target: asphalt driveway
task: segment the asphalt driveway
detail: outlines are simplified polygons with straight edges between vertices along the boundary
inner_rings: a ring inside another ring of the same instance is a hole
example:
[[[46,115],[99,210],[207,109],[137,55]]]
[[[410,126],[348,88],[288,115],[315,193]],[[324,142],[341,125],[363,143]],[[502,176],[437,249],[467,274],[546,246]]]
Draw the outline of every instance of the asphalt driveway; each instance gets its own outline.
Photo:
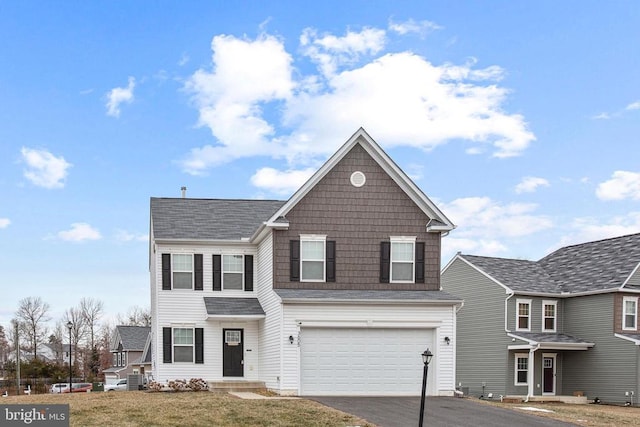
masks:
[[[428,397],[426,401],[424,423],[425,427],[443,426],[452,427],[458,426],[463,427],[507,427],[574,426],[574,424],[557,421],[524,413],[483,404],[467,399],[448,397]],[[419,419],[420,397],[311,397],[307,399],[316,401],[330,407],[355,415],[381,427],[408,427],[417,426]]]

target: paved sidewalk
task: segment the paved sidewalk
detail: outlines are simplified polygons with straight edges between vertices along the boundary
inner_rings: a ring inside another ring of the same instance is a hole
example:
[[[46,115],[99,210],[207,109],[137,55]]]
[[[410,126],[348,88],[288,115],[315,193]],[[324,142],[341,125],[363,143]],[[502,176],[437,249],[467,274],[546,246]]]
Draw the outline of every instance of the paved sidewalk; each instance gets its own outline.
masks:
[[[227,392],[229,394],[242,399],[258,400],[267,399],[273,400],[276,399],[283,400],[287,400],[300,399],[299,397],[287,396],[265,396],[257,393],[251,392]]]

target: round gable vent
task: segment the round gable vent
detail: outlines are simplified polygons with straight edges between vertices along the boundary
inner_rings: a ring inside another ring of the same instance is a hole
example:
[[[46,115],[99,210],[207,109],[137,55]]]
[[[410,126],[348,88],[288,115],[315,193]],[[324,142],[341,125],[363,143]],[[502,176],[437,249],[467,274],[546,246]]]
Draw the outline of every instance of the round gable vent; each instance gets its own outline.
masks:
[[[364,173],[360,171],[356,171],[351,174],[350,180],[351,184],[355,187],[361,187],[365,184],[366,180],[366,177]]]

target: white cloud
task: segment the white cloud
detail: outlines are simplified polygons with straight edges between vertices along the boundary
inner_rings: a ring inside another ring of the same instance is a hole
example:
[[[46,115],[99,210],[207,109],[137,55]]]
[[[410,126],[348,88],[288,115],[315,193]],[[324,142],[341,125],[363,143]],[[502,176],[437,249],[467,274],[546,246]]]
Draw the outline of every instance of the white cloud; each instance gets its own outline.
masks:
[[[188,63],[190,59],[189,55],[187,53],[183,53],[181,57],[178,62],[178,65],[182,67]]]
[[[23,147],[21,150],[22,159],[27,166],[24,172],[24,176],[35,185],[42,187],[51,189],[64,187],[64,181],[72,164],[68,163],[62,156],[57,157],[45,150],[34,149]]]
[[[0,229],[3,229],[8,227],[11,223],[11,221],[7,218],[0,218]]]
[[[640,108],[640,101],[636,101],[627,105],[625,109],[628,110],[639,110]]]
[[[116,240],[123,242],[136,242],[134,241],[144,242],[148,241],[148,235],[141,233],[131,233],[125,230],[117,230],[116,235]]]
[[[266,167],[260,169],[251,177],[251,181],[254,186],[279,194],[290,194],[302,186],[311,176],[316,171],[314,167],[302,170],[295,170],[281,171],[271,168]]]
[[[612,178],[599,184],[596,190],[597,197],[602,200],[622,200],[627,199],[640,200],[640,173],[625,171],[615,171],[612,176]]]
[[[194,102],[199,111],[199,125],[210,128],[216,143],[194,148],[179,162],[185,173],[204,174],[209,168],[240,158],[260,155],[287,159],[290,170],[304,168],[323,160],[361,125],[386,146],[408,146],[428,150],[455,140],[464,140],[474,146],[468,149],[475,153],[483,150],[502,158],[520,155],[535,139],[522,115],[506,113],[503,105],[509,91],[495,84],[505,73],[497,65],[478,69],[474,59],[462,65],[434,65],[425,58],[410,52],[384,53],[387,34],[385,30],[366,28],[359,32],[348,31],[344,36],[318,35],[315,30],[305,29],[300,40],[301,52],[319,66],[317,72],[303,75],[292,67],[293,58],[285,49],[284,40],[264,34],[254,39],[242,39],[225,35],[214,36],[212,43],[213,56],[211,70],[200,69],[189,78],[184,88],[192,93]]]
[[[611,118],[611,116],[610,114],[606,112],[603,112],[592,116],[592,119],[597,120],[607,120]]]
[[[585,217],[575,218],[569,225],[569,233],[564,235],[557,244],[549,248],[549,252],[565,246],[625,235],[632,234],[640,232],[640,212],[631,212],[625,215],[605,219],[590,217]]]
[[[135,77],[128,77],[128,87],[118,87],[114,88],[107,93],[107,98],[108,98],[106,106],[107,108],[107,115],[114,117],[119,117],[120,113],[120,104],[125,103],[131,103],[134,99]]]
[[[390,20],[388,27],[391,31],[395,32],[401,35],[412,33],[418,34],[423,37],[429,33],[444,28],[433,22],[424,20],[418,22],[412,19],[402,22],[394,22]]]
[[[102,238],[100,232],[87,223],[72,223],[70,230],[61,231],[57,233],[57,237],[62,240],[66,241],[77,242],[81,242],[89,240],[98,240]]]
[[[535,177],[530,176],[528,177],[524,177],[520,183],[516,185],[515,190],[517,194],[534,192],[540,187],[549,187],[550,183],[545,178]]]

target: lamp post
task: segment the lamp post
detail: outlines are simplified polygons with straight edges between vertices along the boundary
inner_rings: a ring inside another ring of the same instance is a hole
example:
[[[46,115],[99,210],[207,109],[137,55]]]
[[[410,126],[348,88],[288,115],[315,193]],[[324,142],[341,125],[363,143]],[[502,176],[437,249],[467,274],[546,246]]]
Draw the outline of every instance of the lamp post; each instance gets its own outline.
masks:
[[[73,327],[73,323],[69,320],[66,325],[68,329],[69,333],[69,393],[73,392],[72,391],[72,351],[71,336],[71,332]]]
[[[428,366],[433,356],[430,350],[427,348],[422,354],[422,358],[424,365],[423,377],[422,390],[420,412],[419,423],[419,427],[423,427],[424,413],[425,405],[426,389],[428,370]]]

